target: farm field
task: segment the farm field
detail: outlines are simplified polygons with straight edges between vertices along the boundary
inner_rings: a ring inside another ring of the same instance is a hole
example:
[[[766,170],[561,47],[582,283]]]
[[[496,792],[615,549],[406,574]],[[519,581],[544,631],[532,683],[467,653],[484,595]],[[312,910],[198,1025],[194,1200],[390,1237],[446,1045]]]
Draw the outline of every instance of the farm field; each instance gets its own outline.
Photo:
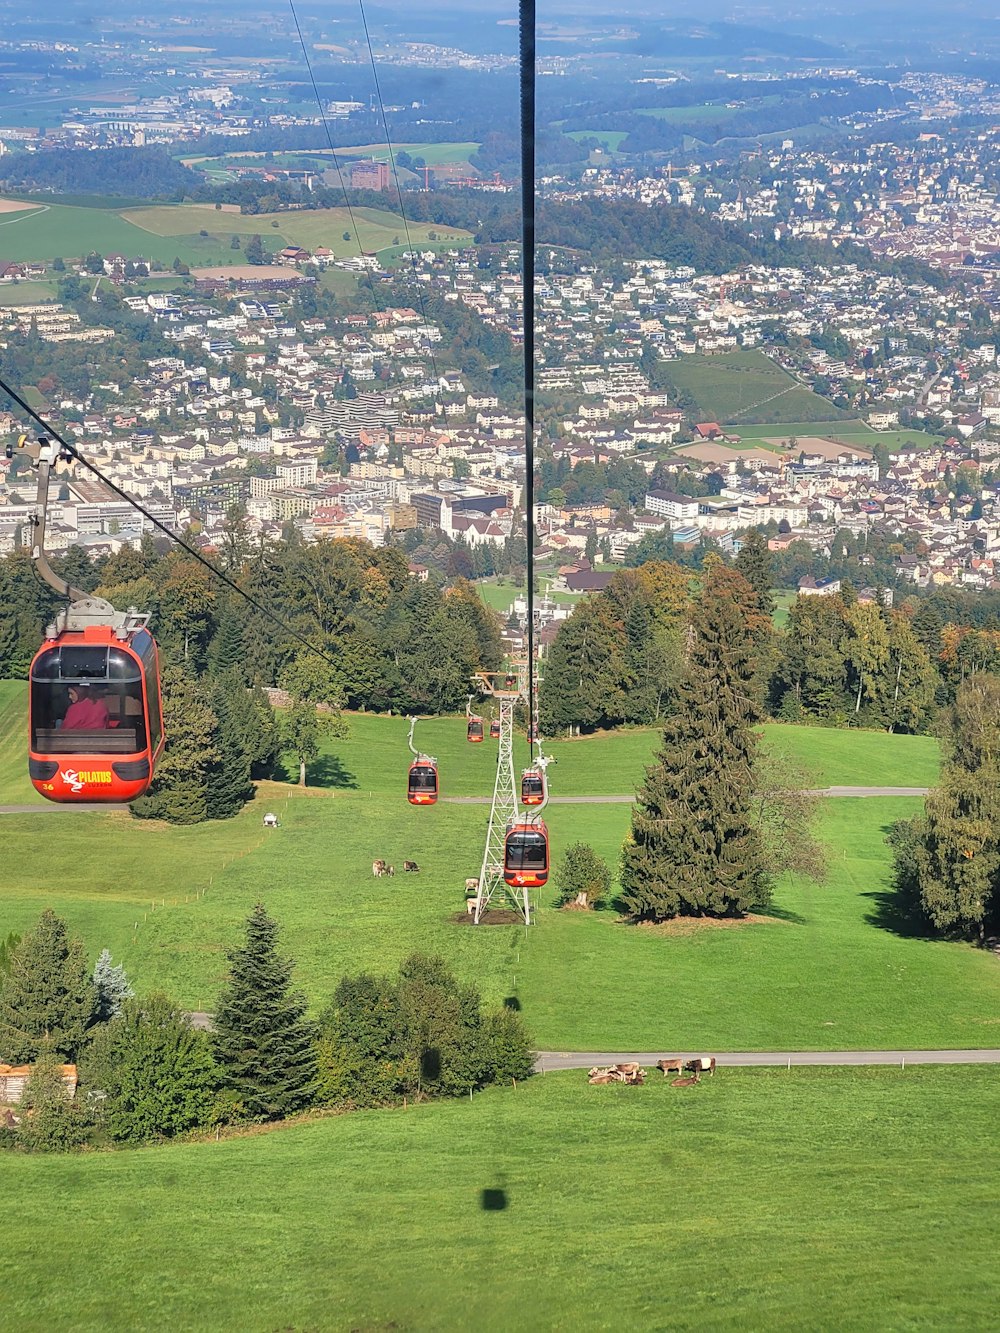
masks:
[[[995,1128],[997,1074],[978,1069],[721,1071],[695,1089],[678,1090],[658,1078],[641,1088],[586,1086],[584,1073],[538,1076],[516,1089],[491,1089],[474,1099],[322,1119],[243,1138],[79,1157],[11,1156],[5,1168],[7,1315],[12,1327],[81,1331],[133,1328],[428,1328],[606,1328],[612,1300],[615,1327],[738,1328],[990,1327],[995,1315],[994,1260],[1000,1169],[988,1147]]]
[[[359,246],[366,250],[379,250],[393,245],[402,234],[402,219],[388,210],[368,208],[353,208],[354,222],[346,208],[250,215],[220,214],[210,207],[192,205],[131,209],[121,216],[142,231],[164,238],[196,239],[200,230],[215,231],[226,244],[226,262],[232,262],[233,253],[229,248],[230,235],[259,234],[267,241],[301,245],[310,250],[323,244],[339,256],[357,256]],[[415,244],[426,242],[432,230],[440,241],[466,245],[471,239],[469,233],[439,224],[410,222],[410,238]],[[349,241],[343,241],[344,231],[352,233]],[[360,235],[354,237],[355,223]]]
[[[231,248],[231,236],[259,234],[272,250],[289,243],[312,248],[325,244],[338,255],[356,255],[359,247],[375,250],[390,246],[401,233],[402,219],[387,210],[354,209],[360,232],[359,240],[342,241],[343,232],[355,230],[346,209],[244,216],[200,205],[178,205],[114,210],[47,203],[36,209],[5,215],[0,224],[4,257],[13,262],[81,257],[92,251],[105,254],[118,251],[130,258],[140,256],[169,267],[176,257],[193,267],[232,263],[235,253]],[[424,244],[431,230],[444,242],[467,244],[471,235],[443,225],[410,223],[412,241]]]
[[[267,160],[279,166],[296,166],[303,162],[317,163],[334,158],[349,160],[365,159],[388,160],[387,146],[383,142],[378,144],[356,145],[334,148],[289,149],[267,156],[262,152],[240,153],[235,152],[212,157],[185,154],[179,157],[182,164],[214,172],[226,172],[230,166],[263,166]],[[393,143],[394,156],[404,150],[409,156],[421,156],[429,167],[467,163],[469,158],[481,145],[476,141],[458,142]]]
[[[843,419],[845,415],[830,402],[801,386],[775,362],[760,351],[740,351],[717,356],[690,355],[671,362],[665,372],[677,389],[690,394],[696,401],[703,420],[731,423],[742,433],[744,424],[752,420],[780,423],[785,421],[804,422],[831,422]]]
[[[163,988],[190,1008],[211,1008],[225,967],[224,955],[251,904],[262,899],[283,925],[285,947],[298,961],[298,977],[314,1005],[322,1004],[346,970],[389,971],[413,948],[443,953],[462,977],[478,978],[491,1002],[517,997],[536,1043],[547,1049],[683,1048],[770,1049],[990,1044],[1000,1016],[1000,973],[992,956],[964,945],[911,937],[892,916],[884,830],[920,807],[914,798],[823,800],[823,834],[832,849],[830,881],[821,887],[789,880],[779,886],[772,909],[755,922],[727,927],[693,926],[661,930],[623,925],[614,912],[558,913],[549,888],[540,895],[537,927],[473,929],[463,921],[463,878],[478,871],[487,812],[483,805],[443,804],[417,811],[404,802],[405,721],[355,716],[352,736],[316,767],[329,791],[264,784],[255,803],[234,820],[180,829],[132,820],[121,812],[5,815],[0,826],[7,868],[0,894],[0,934],[25,928],[47,904],[64,914],[93,956],[107,945],[140,989]],[[876,781],[901,785],[934,779],[935,745],[930,739],[769,727],[768,742],[812,760],[823,782]],[[656,737],[651,731],[554,744],[553,788],[557,793],[630,787]],[[418,742],[441,759],[444,791],[484,794],[492,784],[493,746],[466,744],[461,718],[418,724]],[[547,811],[556,859],[572,840],[588,841],[615,866],[629,819],[629,805],[554,805]],[[394,880],[371,880],[370,862],[384,855],[401,868]],[[261,814],[271,808],[282,818],[277,834],[261,829]],[[20,763],[17,745],[4,741],[3,758]],[[419,862],[420,875],[401,873],[404,857]]]
[[[578,141],[583,139],[592,138],[598,140],[608,152],[617,152],[620,148],[621,144],[628,136],[628,131],[616,131],[581,129],[569,131],[564,131],[568,137]]]

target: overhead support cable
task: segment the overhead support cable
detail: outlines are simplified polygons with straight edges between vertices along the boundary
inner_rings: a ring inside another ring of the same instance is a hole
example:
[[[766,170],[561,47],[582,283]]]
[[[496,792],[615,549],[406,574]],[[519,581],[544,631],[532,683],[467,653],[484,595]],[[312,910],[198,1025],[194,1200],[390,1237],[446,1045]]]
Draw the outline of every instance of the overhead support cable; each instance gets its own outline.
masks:
[[[536,22],[535,0],[519,0],[519,58],[521,145],[522,279],[524,395],[525,437],[525,513],[527,604],[527,687],[529,736],[535,720],[535,677],[534,556],[535,534],[534,503],[535,285],[535,111]]]

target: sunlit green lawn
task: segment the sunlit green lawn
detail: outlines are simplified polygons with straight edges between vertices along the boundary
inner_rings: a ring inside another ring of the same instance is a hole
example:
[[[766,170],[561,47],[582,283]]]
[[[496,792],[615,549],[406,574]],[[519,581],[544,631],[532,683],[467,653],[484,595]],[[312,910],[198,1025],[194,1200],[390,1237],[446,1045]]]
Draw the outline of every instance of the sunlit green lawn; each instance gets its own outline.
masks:
[[[584,1072],[549,1076],[468,1100],[339,1117],[245,1139],[66,1158],[10,1157],[4,1164],[4,1325],[13,1329],[96,1331],[136,1329],[551,1329],[555,1328],[986,1329],[996,1322],[995,1253],[1000,1214],[1000,1170],[992,1151],[1000,1076],[992,1068],[721,1071],[695,1089],[674,1089],[657,1075],[643,1088],[587,1087]]]

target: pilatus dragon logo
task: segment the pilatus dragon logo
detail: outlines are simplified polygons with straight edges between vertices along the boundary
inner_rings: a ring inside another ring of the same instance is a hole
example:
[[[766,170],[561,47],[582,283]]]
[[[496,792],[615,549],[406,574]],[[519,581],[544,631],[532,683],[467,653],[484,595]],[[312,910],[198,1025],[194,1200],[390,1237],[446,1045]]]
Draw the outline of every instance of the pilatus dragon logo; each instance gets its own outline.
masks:
[[[112,773],[108,770],[89,770],[85,771],[63,770],[61,774],[62,779],[70,788],[73,794],[79,794],[86,785],[112,785]]]

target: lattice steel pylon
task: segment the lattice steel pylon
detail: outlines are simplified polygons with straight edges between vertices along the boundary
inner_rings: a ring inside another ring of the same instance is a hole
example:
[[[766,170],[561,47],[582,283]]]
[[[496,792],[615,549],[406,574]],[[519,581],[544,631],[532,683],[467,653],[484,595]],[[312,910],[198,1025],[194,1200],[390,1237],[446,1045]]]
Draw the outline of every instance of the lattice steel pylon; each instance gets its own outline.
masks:
[[[518,807],[513,754],[514,710],[519,696],[511,694],[498,694],[500,729],[495,783],[490,818],[475,904],[474,921],[477,926],[490,904],[513,908],[528,926],[531,919],[530,901],[527,887],[517,888],[506,885],[504,874],[505,840],[508,827],[518,816]]]

